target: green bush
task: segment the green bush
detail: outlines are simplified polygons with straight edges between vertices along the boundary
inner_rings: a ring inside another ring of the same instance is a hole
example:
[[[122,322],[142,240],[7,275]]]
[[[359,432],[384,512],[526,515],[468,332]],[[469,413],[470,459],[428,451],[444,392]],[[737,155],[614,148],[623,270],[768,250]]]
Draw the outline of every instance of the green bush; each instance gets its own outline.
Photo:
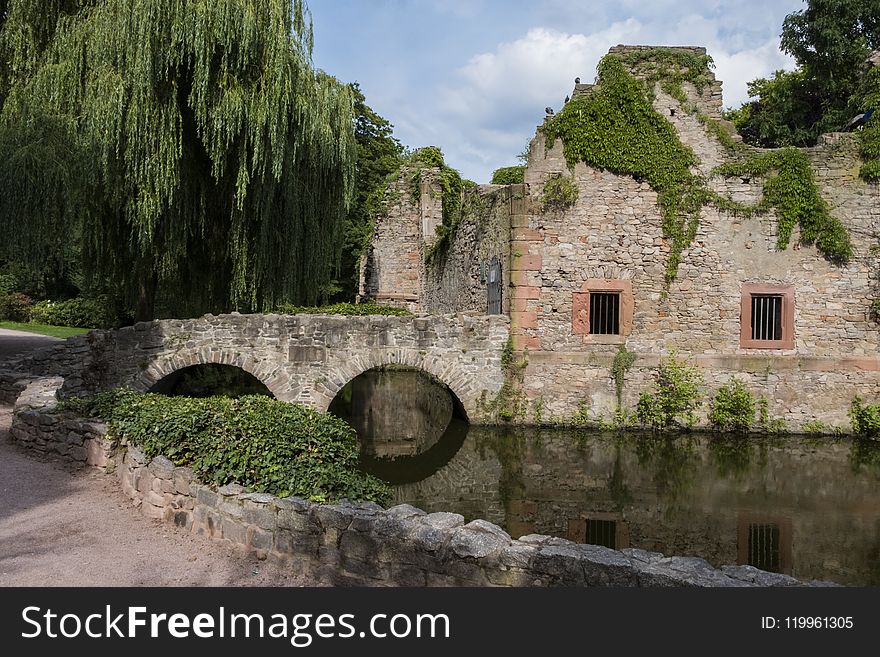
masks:
[[[26,295],[18,292],[12,292],[4,295],[0,295],[0,319],[18,322],[26,322],[30,320],[31,311],[33,303],[32,299]]]
[[[851,422],[853,431],[856,435],[864,437],[877,437],[880,433],[880,405],[876,404],[867,404],[863,405],[861,397],[856,396],[852,401],[849,411],[849,415]]]
[[[512,184],[519,184],[524,182],[524,178],[525,166],[512,166],[497,169],[493,172],[491,184],[505,185]]]
[[[107,299],[102,297],[96,298],[89,298],[80,297],[62,301],[40,301],[31,308],[30,318],[33,322],[47,325],[106,329],[115,328],[118,324],[118,319]]]
[[[656,381],[656,389],[655,393],[641,392],[637,406],[637,416],[641,424],[651,427],[655,431],[665,430],[674,425],[691,427],[696,421],[695,411],[699,408],[702,396],[700,390],[703,384],[703,376],[697,367],[678,360],[674,354],[660,361]]]
[[[67,400],[62,408],[106,420],[114,437],[125,437],[151,457],[164,455],[180,466],[189,466],[201,480],[221,485],[234,482],[253,490],[281,496],[294,495],[324,502],[346,498],[387,502],[391,491],[384,482],[358,470],[359,447],[355,431],[340,418],[305,407],[261,396],[192,398],[137,393],[127,389],[118,389],[89,400]]]
[[[579,195],[578,189],[572,177],[564,176],[558,176],[550,179],[546,182],[541,199],[543,206],[545,210],[561,210],[573,206],[577,200]]]
[[[756,401],[753,395],[740,381],[733,380],[718,390],[712,402],[708,418],[711,424],[716,428],[723,431],[746,431],[755,424]]]
[[[383,315],[390,316],[411,316],[410,312],[404,308],[371,303],[353,303],[344,302],[323,306],[295,306],[291,304],[280,304],[276,311],[283,314],[329,314],[353,316]]]

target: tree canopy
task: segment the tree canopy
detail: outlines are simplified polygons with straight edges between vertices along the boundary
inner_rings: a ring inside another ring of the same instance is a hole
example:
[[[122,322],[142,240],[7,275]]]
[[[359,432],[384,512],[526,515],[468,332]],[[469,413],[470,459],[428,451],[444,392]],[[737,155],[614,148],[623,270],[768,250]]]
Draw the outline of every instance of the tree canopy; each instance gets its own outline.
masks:
[[[798,67],[794,72],[777,71],[770,79],[758,79],[749,84],[749,94],[757,99],[732,112],[730,116],[747,142],[763,147],[802,146],[814,144],[819,134],[841,129],[852,116],[865,110],[865,95],[862,83],[866,70],[865,63],[871,52],[880,46],[880,0],[808,0],[806,9],[787,15],[782,26],[781,46],[784,51],[794,57]]]
[[[359,274],[359,261],[372,235],[375,218],[380,211],[380,205],[390,177],[400,169],[404,151],[402,144],[393,135],[393,125],[377,113],[366,103],[366,99],[358,84],[353,82],[351,89],[354,101],[354,129],[357,148],[357,159],[353,203],[344,223],[344,235],[335,300],[354,300],[358,290]]]
[[[330,279],[353,189],[356,148],[353,131],[352,89],[313,67],[311,18],[302,0],[99,0],[0,0],[0,49],[3,72],[0,76],[0,222],[9,238],[2,247],[35,260],[63,251],[65,241],[77,241],[86,278],[108,285],[137,310],[138,319],[152,318],[157,298],[175,313],[229,310],[265,310],[282,301],[305,303],[317,301],[319,287]]]

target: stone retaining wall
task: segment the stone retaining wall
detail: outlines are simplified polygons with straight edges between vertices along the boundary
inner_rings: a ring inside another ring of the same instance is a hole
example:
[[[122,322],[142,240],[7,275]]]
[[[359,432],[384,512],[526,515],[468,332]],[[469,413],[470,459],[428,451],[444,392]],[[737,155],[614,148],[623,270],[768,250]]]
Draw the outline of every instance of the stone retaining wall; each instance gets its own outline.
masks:
[[[788,576],[763,572],[749,566],[724,566],[718,570],[700,558],[672,557],[636,549],[618,551],[534,533],[514,541],[503,529],[483,519],[465,523],[461,515],[446,512],[428,513],[404,503],[387,509],[373,503],[324,505],[296,498],[249,492],[236,484],[216,488],[198,482],[189,468],[179,467],[163,456],[150,459],[134,446],[119,446],[106,438],[106,426],[56,410],[54,394],[62,382],[58,379],[45,379],[29,384],[15,406],[12,437],[24,446],[117,472],[124,492],[147,517],[163,520],[194,533],[244,546],[261,557],[284,562],[319,582],[340,585],[397,586],[793,586],[805,583]]]

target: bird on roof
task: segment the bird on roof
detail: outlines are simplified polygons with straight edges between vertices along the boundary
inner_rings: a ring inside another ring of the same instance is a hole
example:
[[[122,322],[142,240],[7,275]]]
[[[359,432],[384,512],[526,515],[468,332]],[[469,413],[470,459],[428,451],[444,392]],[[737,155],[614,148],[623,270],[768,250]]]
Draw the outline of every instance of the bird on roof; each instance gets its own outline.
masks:
[[[571,100],[570,99],[569,96],[566,96],[564,102],[567,103]]]
[[[548,115],[552,115],[554,114],[554,110],[550,107],[546,107],[545,109],[545,113]]]
[[[575,84],[580,84],[580,77],[576,77],[575,80]]]
[[[848,132],[852,131],[864,125],[873,114],[874,108],[870,106],[867,111],[856,116],[851,119],[850,120],[843,129],[843,131]]]

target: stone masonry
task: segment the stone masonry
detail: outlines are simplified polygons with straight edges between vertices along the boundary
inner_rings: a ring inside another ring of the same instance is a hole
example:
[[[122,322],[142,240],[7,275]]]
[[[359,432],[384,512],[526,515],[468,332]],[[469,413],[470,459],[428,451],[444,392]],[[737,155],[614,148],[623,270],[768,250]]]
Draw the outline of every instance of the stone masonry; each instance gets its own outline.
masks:
[[[12,362],[0,374],[0,388],[7,399],[14,398],[33,377],[62,376],[61,396],[80,396],[125,385],[144,392],[171,373],[196,364],[218,363],[236,366],[255,376],[280,400],[301,403],[325,412],[336,395],[348,382],[367,370],[388,365],[404,365],[425,371],[449,387],[470,421],[481,420],[480,398],[484,391],[494,394],[502,386],[501,353],[508,338],[508,318],[502,315],[488,317],[463,314],[425,317],[298,315],[294,316],[233,314],[186,320],[165,320],[141,323],[114,331],[95,331],[50,346]]]
[[[616,550],[533,533],[514,540],[501,528],[482,519],[465,523],[462,515],[444,512],[427,513],[406,503],[386,509],[373,503],[324,505],[297,498],[250,492],[235,484],[217,488],[200,483],[189,468],[180,467],[161,455],[150,459],[137,447],[107,439],[104,425],[57,412],[55,394],[62,381],[56,377],[31,382],[14,409],[13,438],[21,444],[46,451],[51,449],[68,460],[92,464],[117,475],[122,489],[145,516],[171,523],[192,532],[245,547],[261,558],[272,558],[320,582],[336,585],[391,586],[715,586],[736,587],[828,585],[822,582],[803,582],[788,576],[764,572],[749,566],[724,566],[718,570],[700,558],[672,557],[636,549]],[[97,462],[77,447],[82,437],[95,442],[99,458]]]
[[[493,249],[506,257],[504,298],[516,349],[529,355],[522,385],[531,407],[543,406],[543,418],[568,418],[585,404],[592,418],[611,419],[618,403],[610,369],[621,344],[637,357],[625,380],[623,407],[632,411],[640,392],[651,388],[659,359],[675,352],[701,368],[707,398],[731,379],[739,379],[755,394],[767,398],[771,417],[783,418],[794,431],[813,421],[848,431],[847,409],[856,395],[875,402],[880,396],[880,325],[871,317],[870,302],[880,295],[875,248],[880,227],[880,185],[860,180],[857,134],[843,133],[824,134],[817,146],[805,149],[821,194],[850,232],[855,255],[845,267],[831,264],[812,246],[800,245],[797,226],[786,251],[776,249],[776,216],[772,213],[751,218],[705,205],[695,240],[683,253],[677,275],[667,290],[664,275],[670,247],[662,232],[657,196],[646,182],[579,164],[569,171],[560,140],[549,149],[539,128],[531,144],[524,186],[510,186],[507,213],[481,202],[471,202],[439,272],[420,267],[428,290],[415,305],[424,313],[478,308],[473,299],[485,299],[486,284],[467,273],[476,245],[497,244],[506,233],[509,247]],[[711,172],[726,159],[725,149],[699,119],[656,85],[654,108],[669,120],[700,161],[695,171],[717,192],[736,201],[753,204],[760,200],[764,181],[758,177],[723,178]],[[740,341],[744,323],[743,298],[749,289],[788,289],[792,303],[791,348],[754,348]],[[619,294],[631,317],[619,335],[590,335],[582,323],[590,294],[607,290]],[[549,178],[572,175],[579,192],[577,203],[564,210],[543,210],[540,197]],[[721,82],[711,78],[701,93],[688,82],[683,85],[689,103],[705,116],[720,120]],[[405,225],[419,226],[416,206],[393,215],[396,233],[403,234]],[[382,249],[383,221],[379,222],[373,248]],[[613,54],[648,49],[643,46],[617,46]],[[689,47],[682,50],[703,55],[706,49]],[[590,85],[579,85],[579,93],[590,93]],[[482,188],[467,195],[486,196]],[[407,255],[398,243],[398,259]]]

